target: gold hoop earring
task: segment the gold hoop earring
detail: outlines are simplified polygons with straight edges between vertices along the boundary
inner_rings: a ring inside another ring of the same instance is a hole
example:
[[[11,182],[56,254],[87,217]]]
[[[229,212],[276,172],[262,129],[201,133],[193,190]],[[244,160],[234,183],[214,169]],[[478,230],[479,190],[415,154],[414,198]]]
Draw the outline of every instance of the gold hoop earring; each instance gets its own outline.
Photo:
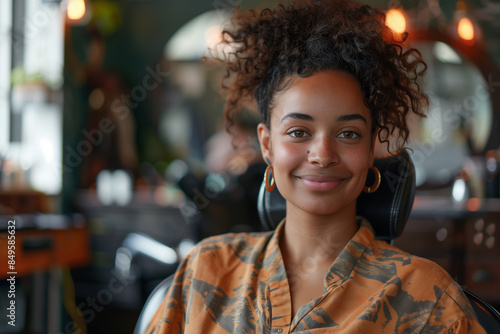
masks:
[[[370,167],[370,169],[374,172],[375,176],[375,181],[373,185],[369,187],[365,186],[364,185],[363,192],[368,193],[372,193],[376,191],[380,185],[381,181],[381,175],[379,170],[374,166]]]
[[[268,165],[268,166],[266,169],[264,177],[265,181],[265,186],[267,191],[271,193],[275,186],[274,174],[272,165]],[[271,180],[269,182],[269,178],[270,176]]]

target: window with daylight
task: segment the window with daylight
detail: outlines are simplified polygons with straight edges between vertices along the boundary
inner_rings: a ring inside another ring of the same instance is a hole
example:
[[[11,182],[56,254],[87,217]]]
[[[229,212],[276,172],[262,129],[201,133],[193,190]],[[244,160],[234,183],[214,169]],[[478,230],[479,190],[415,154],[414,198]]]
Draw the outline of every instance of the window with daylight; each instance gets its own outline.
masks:
[[[57,194],[61,191],[62,103],[63,33],[63,13],[58,2],[54,1],[24,0],[9,0],[0,2],[0,160],[2,167],[1,189],[32,189],[49,194]]]
[[[11,57],[11,34],[12,12],[12,5],[11,1],[1,1],[0,4],[0,158],[4,155],[9,141],[10,131],[9,132],[10,116],[9,98],[10,90],[10,79]]]

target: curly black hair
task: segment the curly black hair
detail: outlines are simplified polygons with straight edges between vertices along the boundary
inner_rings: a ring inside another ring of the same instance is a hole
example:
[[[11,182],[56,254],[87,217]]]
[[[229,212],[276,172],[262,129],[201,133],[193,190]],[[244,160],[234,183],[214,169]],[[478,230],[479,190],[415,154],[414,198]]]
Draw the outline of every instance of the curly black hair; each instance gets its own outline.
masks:
[[[337,70],[351,74],[359,82],[365,103],[372,113],[373,134],[378,130],[379,141],[389,144],[388,137],[393,136],[402,141],[398,146],[403,146],[408,139],[409,131],[407,116],[411,113],[424,117],[429,99],[418,84],[427,67],[416,49],[405,50],[404,45],[408,35],[396,35],[385,24],[384,12],[369,6],[349,1],[334,0],[330,1],[313,0],[308,3],[281,4],[272,9],[237,11],[232,18],[230,26],[222,32],[222,45],[226,51],[221,61],[227,69],[222,85],[226,101],[225,116],[229,128],[234,122],[234,116],[241,111],[243,102],[249,100],[256,102],[264,123],[270,128],[270,114],[276,93],[283,90],[294,77],[307,77],[324,70]]]

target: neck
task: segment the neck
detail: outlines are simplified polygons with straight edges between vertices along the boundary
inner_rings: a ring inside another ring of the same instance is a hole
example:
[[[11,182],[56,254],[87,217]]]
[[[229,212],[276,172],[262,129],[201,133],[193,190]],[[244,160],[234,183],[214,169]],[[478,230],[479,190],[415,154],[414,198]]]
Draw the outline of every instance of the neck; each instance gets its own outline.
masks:
[[[284,233],[280,242],[280,247],[285,261],[285,265],[306,265],[310,267],[328,267],[332,264],[348,242],[354,235],[358,228],[356,221],[355,211],[355,207],[347,209],[333,215],[316,215],[305,212],[287,202],[287,208],[286,223],[284,227]]]

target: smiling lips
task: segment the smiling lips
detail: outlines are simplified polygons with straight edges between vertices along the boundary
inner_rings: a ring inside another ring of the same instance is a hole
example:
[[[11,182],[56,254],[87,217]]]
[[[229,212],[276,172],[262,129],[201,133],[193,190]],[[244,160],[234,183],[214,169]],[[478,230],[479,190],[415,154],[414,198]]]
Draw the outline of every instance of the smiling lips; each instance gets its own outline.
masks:
[[[302,180],[306,187],[313,191],[328,191],[334,189],[343,181],[347,179],[339,177],[330,175],[304,175],[302,176],[297,176],[298,179]]]

